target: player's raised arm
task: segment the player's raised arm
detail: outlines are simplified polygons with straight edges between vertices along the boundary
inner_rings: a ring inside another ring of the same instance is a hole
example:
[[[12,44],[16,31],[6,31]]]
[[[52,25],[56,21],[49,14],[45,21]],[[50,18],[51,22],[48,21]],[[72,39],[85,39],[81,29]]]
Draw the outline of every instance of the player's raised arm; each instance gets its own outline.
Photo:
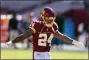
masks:
[[[21,41],[24,40],[24,39],[29,37],[30,36],[35,32],[30,28],[31,29],[29,29],[24,33],[20,35],[14,39],[13,38],[12,43],[16,43]]]
[[[20,35],[11,41],[10,41],[6,43],[8,46],[13,44],[14,43],[20,42],[21,41],[25,39],[26,38],[27,38],[36,32],[35,28],[34,27],[34,23],[31,23],[31,24],[28,30],[24,33]]]
[[[65,41],[66,42],[70,43],[78,47],[83,48],[84,48],[84,45],[82,43],[72,39],[67,36],[63,34],[58,31],[57,31],[53,34],[60,39]]]
[[[11,41],[10,41],[5,44],[9,47],[10,47],[14,44],[12,43],[15,43],[19,42],[25,39],[26,38],[27,38],[33,34],[34,32],[30,27],[26,32],[20,35]]]
[[[58,31],[55,33],[54,34],[55,36],[62,40],[64,40],[64,41],[72,44],[73,40],[65,35],[61,33]]]

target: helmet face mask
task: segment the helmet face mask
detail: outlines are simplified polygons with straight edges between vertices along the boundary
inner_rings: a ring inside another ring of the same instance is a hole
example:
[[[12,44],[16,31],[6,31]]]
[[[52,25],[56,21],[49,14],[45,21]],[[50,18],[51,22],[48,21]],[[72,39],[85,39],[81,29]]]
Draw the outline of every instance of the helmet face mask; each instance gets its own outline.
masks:
[[[49,8],[45,8],[46,9],[42,10],[41,14],[42,22],[48,27],[52,27],[52,25],[55,20],[55,16],[53,10]],[[46,10],[48,9],[48,11]],[[49,14],[49,12],[50,12],[50,13]]]

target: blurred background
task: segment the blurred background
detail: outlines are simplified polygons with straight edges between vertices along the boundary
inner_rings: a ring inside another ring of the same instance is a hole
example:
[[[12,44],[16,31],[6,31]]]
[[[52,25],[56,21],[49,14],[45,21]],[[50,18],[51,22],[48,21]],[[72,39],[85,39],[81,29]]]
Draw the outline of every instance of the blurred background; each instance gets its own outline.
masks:
[[[88,5],[89,1],[87,0],[82,1],[84,0],[79,1],[81,0],[62,1],[61,0],[57,1],[50,0],[38,1],[25,1],[21,0],[23,1],[1,1],[0,16],[1,17],[0,20],[1,23],[0,24],[1,29],[0,30],[1,36],[0,34],[1,38],[0,40],[1,42],[1,59],[32,59],[32,36],[28,38],[21,42],[14,44],[12,47],[8,48],[5,43],[8,41],[12,40],[19,35],[25,32],[29,27],[30,22],[36,20],[40,20],[40,13],[43,8],[48,6],[49,7],[50,7],[54,9],[56,13],[56,23],[58,24],[59,28],[58,30],[62,33],[72,38],[73,39],[74,39],[83,43],[86,47],[85,49],[82,49],[75,47],[74,46],[59,39],[55,37],[52,40],[51,47],[52,55],[52,59],[88,59],[88,49],[89,33],[89,23],[88,19],[89,15],[89,3]],[[60,57],[57,57],[58,56]]]

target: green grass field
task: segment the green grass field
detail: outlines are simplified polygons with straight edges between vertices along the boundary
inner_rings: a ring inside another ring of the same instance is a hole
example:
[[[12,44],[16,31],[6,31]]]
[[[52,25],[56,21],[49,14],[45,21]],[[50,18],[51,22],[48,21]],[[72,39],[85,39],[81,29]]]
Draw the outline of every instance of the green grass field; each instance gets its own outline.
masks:
[[[19,50],[5,49],[1,49],[1,59],[32,59],[32,50]],[[52,57],[52,59],[88,59],[88,52],[65,52],[55,51],[51,51]]]

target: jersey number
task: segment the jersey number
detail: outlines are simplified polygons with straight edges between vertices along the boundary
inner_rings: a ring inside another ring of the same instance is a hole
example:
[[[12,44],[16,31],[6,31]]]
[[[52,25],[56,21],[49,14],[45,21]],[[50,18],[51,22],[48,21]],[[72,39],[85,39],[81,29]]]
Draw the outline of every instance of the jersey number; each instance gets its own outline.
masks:
[[[38,45],[41,46],[46,46],[48,44],[46,43],[51,43],[52,37],[53,39],[53,34],[50,35],[48,39],[47,38],[47,34],[43,33],[44,34],[39,34],[39,38],[44,37],[43,39],[39,39],[38,41]]]

